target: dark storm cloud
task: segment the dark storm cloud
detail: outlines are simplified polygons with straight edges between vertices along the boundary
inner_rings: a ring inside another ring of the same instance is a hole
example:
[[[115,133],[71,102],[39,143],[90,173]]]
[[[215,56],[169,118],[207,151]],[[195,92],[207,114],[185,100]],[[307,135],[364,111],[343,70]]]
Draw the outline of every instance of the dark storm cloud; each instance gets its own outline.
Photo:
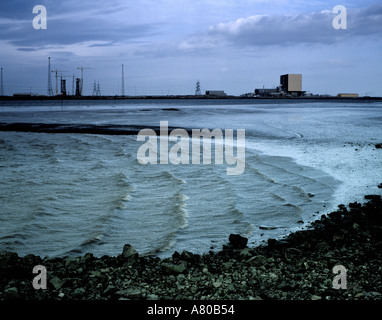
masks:
[[[93,42],[100,41],[105,42],[102,46],[112,45],[117,42],[122,42],[138,38],[155,34],[158,26],[152,24],[132,24],[114,18],[113,13],[118,12],[118,7],[100,7],[90,6],[83,8],[64,7],[58,3],[53,6],[51,1],[45,1],[48,15],[47,18],[47,30],[35,30],[32,25],[32,21],[37,15],[32,13],[33,5],[26,5],[24,1],[9,1],[9,3],[2,3],[0,7],[0,23],[1,39],[19,48],[18,49],[24,51],[35,48],[40,48],[52,46],[67,45],[86,42]]]
[[[1,1],[0,4],[0,17],[14,20],[18,20],[29,19],[31,16],[32,10],[34,6],[33,2],[29,1],[21,0],[12,0],[10,1]],[[43,4],[44,1],[39,1],[39,4]]]

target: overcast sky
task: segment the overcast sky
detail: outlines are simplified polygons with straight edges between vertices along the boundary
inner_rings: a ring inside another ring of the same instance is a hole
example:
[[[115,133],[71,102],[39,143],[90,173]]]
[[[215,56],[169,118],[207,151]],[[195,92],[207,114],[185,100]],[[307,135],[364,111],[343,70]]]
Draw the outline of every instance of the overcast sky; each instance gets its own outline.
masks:
[[[126,95],[194,94],[196,81],[200,80],[202,90],[225,90],[227,94],[240,95],[261,87],[273,88],[279,85],[280,75],[287,73],[303,73],[303,90],[315,93],[335,95],[340,92],[355,92],[361,95],[382,96],[382,4],[380,0],[343,0],[339,1],[303,0],[113,0],[106,1],[88,0],[7,0],[0,3],[0,65],[3,69],[5,94],[10,95],[16,92],[26,92],[47,93],[48,73],[48,57],[51,57],[51,70],[61,70],[66,77],[68,90],[72,91],[72,76],[80,77],[80,66],[90,69],[84,69],[84,94],[92,95],[94,81],[99,83],[102,94],[110,95],[121,94],[121,65],[125,65],[125,91]],[[32,23],[36,15],[32,13],[34,5],[44,5],[47,10],[47,29],[34,30]],[[336,15],[333,11],[335,5],[344,5],[347,10],[347,29],[333,29],[332,22]],[[52,73],[52,86],[55,91],[55,77]]]

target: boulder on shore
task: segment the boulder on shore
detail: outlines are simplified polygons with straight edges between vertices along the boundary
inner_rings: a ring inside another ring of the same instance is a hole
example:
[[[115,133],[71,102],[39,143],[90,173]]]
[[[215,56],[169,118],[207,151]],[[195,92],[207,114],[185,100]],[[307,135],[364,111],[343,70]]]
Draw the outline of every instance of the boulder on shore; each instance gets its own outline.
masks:
[[[247,247],[248,239],[239,235],[240,234],[230,234],[229,239],[230,245],[235,249],[243,249]]]

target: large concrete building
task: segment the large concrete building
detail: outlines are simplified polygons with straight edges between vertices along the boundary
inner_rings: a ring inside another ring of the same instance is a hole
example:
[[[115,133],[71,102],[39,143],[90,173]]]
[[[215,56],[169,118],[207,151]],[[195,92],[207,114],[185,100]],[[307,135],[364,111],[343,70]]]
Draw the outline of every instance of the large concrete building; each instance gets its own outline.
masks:
[[[298,96],[302,94],[302,74],[286,74],[280,76],[280,83],[282,90],[286,93],[288,93],[294,95],[298,95]]]

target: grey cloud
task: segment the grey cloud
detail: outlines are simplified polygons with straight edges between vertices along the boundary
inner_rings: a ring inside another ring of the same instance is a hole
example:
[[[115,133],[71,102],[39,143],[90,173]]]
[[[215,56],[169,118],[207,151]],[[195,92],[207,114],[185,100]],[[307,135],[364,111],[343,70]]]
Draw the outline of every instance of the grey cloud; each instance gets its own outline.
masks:
[[[35,4],[33,2],[24,0],[14,0],[10,1],[1,1],[0,4],[0,17],[11,19],[15,19],[19,20],[26,19],[30,18],[32,14],[32,10]],[[41,2],[37,4],[43,4],[42,1],[38,1]]]
[[[130,25],[126,26],[120,25],[109,25],[101,24],[95,19],[85,19],[81,21],[48,21],[48,28],[45,30],[33,30],[32,24],[20,23],[18,28],[9,27],[5,32],[2,38],[7,41],[16,46],[25,47],[40,47],[54,45],[67,45],[84,42],[99,41],[104,41],[110,45],[116,42],[121,42],[146,36],[153,34],[157,28],[147,25]],[[107,44],[102,45],[106,46]]]
[[[247,46],[290,45],[298,43],[321,43],[328,44],[342,41],[357,36],[382,35],[382,5],[374,5],[370,7],[361,9],[347,9],[347,23],[348,29],[344,30],[335,30],[332,25],[333,18],[337,15],[330,11],[326,11],[310,13],[304,13],[296,15],[272,15],[253,16],[236,20],[231,22],[217,24],[211,27],[207,33],[203,35],[203,41],[199,38],[190,39],[185,42],[188,46],[197,48],[201,42],[205,43],[208,42],[212,44],[218,39],[220,43],[224,42],[236,45]]]
[[[31,52],[37,51],[39,49],[33,48],[17,48],[18,51]]]
[[[0,6],[0,22],[1,40],[4,40],[19,48],[19,50],[24,51],[28,48],[41,48],[56,45],[67,45],[85,42],[91,42],[102,41],[104,46],[118,42],[130,41],[134,39],[155,35],[158,31],[157,25],[151,24],[131,24],[127,21],[121,21],[115,18],[112,13],[117,11],[118,7],[87,6],[87,8],[79,7],[70,8],[70,6],[57,3],[57,6],[53,6],[50,2],[45,0],[48,14],[46,30],[35,30],[32,25],[33,18],[35,17],[32,12],[33,7],[30,3],[26,6],[25,1],[15,0],[15,5],[10,0],[8,5],[3,3]]]
[[[91,47],[107,47],[115,45],[115,44],[114,40],[113,42],[111,42],[100,44],[95,44],[88,46]]]

